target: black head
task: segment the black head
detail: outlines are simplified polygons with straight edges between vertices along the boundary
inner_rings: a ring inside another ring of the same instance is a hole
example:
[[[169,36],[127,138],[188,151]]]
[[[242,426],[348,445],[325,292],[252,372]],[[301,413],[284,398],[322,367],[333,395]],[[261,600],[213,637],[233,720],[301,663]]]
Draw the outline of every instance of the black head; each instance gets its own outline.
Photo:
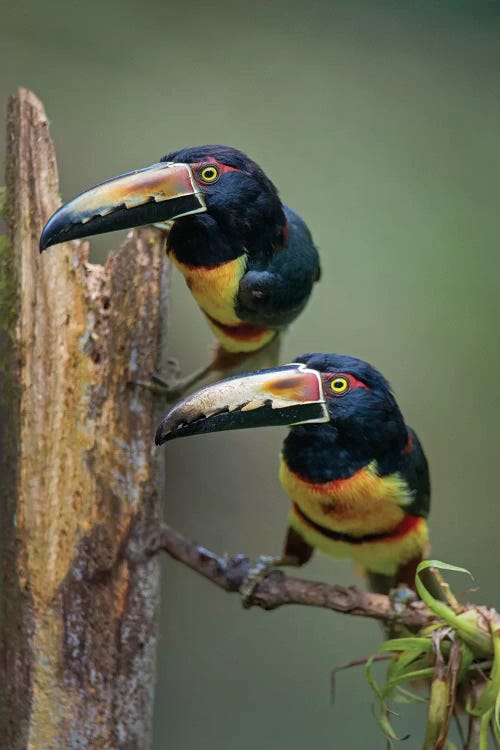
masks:
[[[41,250],[60,242],[125,228],[155,223],[174,222],[175,231],[172,240],[176,255],[183,255],[182,260],[189,262],[192,249],[201,244],[207,235],[221,234],[219,244],[237,247],[239,255],[247,250],[257,252],[270,252],[283,241],[286,223],[281,203],[275,187],[256,163],[236,149],[222,146],[201,146],[172,152],[163,157],[160,162],[148,167],[121,175],[94,186],[60,208],[49,220],[43,231],[40,243]],[[225,247],[224,254],[234,256],[236,252]],[[198,260],[194,249],[193,262],[204,263],[206,259]]]
[[[190,264],[212,264],[237,257],[246,252],[255,256],[269,257],[275,250],[284,244],[286,220],[277,190],[272,182],[254,161],[237,149],[220,145],[208,145],[188,148],[166,154],[160,161],[164,162],[188,164],[205,201],[207,213],[176,219],[168,238],[168,249],[173,250],[180,261]]]
[[[334,354],[305,354],[297,357],[296,361],[319,373],[321,377],[323,394],[329,417],[328,423],[313,425],[305,424],[293,426],[285,441],[284,450],[285,459],[297,472],[309,476],[317,481],[326,481],[333,476],[349,475],[355,468],[373,460],[377,461],[382,471],[399,457],[407,442],[407,428],[389,384],[382,374],[367,362],[349,356]]]
[[[402,420],[398,406],[388,382],[381,373],[368,363],[350,356],[335,354],[304,354],[297,357],[295,361],[321,373],[323,391],[330,417],[330,424],[335,425],[339,428],[343,425],[350,425],[349,429],[355,429],[357,424],[365,432],[372,426],[380,427],[386,421],[398,421]]]
[[[289,446],[298,457],[325,449],[331,454],[347,452],[358,458],[379,460],[393,453],[399,454],[406,442],[407,434],[403,418],[388,383],[378,371],[366,362],[351,357],[335,354],[308,354],[297,357],[294,364],[227,379],[201,390],[181,402],[167,414],[157,431],[157,443],[191,434],[266,425],[290,425],[291,429],[284,448]]]

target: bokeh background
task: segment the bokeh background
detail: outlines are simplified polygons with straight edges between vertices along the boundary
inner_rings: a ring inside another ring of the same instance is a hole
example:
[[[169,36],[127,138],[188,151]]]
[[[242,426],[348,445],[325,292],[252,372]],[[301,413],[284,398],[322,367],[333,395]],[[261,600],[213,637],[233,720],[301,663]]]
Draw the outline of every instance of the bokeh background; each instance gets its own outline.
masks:
[[[32,88],[45,102],[58,152],[62,196],[66,199],[106,177],[151,163],[176,147],[214,142],[238,146],[261,164],[279,188],[283,199],[304,216],[321,251],[324,274],[307,309],[286,337],[283,362],[304,351],[338,351],[368,359],[390,379],[407,420],[418,430],[430,461],[433,482],[432,535],[434,556],[473,570],[482,601],[500,608],[498,580],[500,513],[498,486],[500,401],[499,397],[500,75],[500,6],[498,2],[374,2],[325,0],[254,2],[143,1],[0,0],[0,111],[18,84]],[[381,638],[376,624],[316,610],[290,608],[275,612],[243,611],[236,597],[228,597],[172,562],[164,562],[154,748],[225,750],[386,747],[370,715],[371,694],[360,669],[340,673],[335,707],[329,704],[329,677],[332,667],[373,652]],[[168,494],[165,512],[171,524],[213,549],[254,555],[280,551],[288,505],[277,479],[278,453],[284,430],[261,430],[189,439],[167,447]],[[187,372],[205,361],[212,337],[178,274],[172,281],[171,349]],[[349,564],[317,557],[304,572],[307,577],[350,584],[357,580]],[[405,747],[419,747],[422,708],[404,709],[399,729],[412,734]],[[121,239],[110,235],[92,243],[96,261]],[[469,584],[456,578],[458,590]]]

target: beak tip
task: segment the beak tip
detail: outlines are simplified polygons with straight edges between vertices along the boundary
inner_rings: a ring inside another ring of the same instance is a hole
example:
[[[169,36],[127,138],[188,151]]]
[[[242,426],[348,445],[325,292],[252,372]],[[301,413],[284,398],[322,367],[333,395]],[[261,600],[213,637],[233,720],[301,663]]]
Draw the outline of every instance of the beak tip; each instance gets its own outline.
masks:
[[[63,241],[60,237],[64,227],[58,222],[55,219],[60,210],[60,208],[56,213],[51,216],[44,226],[40,236],[39,244],[40,254],[51,246]]]
[[[40,238],[39,247],[40,254],[41,253],[47,249],[50,245],[50,239],[49,241],[46,237],[45,238],[43,232]]]
[[[168,441],[169,436],[169,432],[165,432],[162,422],[157,429],[155,435],[155,445],[160,446]]]

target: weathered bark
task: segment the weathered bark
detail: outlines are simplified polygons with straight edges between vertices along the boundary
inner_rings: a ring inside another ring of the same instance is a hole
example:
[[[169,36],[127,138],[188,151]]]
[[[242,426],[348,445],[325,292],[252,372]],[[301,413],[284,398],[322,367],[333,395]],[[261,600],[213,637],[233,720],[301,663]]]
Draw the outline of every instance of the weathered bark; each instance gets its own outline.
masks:
[[[1,667],[1,746],[13,750],[24,748],[149,748],[150,742],[159,569],[155,558],[130,563],[123,551],[138,518],[148,529],[158,521],[158,470],[155,462],[153,396],[145,390],[128,385],[131,379],[148,379],[157,365],[162,326],[161,311],[166,292],[166,265],[161,232],[150,228],[131,233],[117,254],[112,254],[104,267],[88,264],[88,245],[74,241],[39,254],[38,241],[43,224],[59,204],[56,160],[43,107],[33,94],[22,89],[9,105],[6,210],[8,233],[1,246],[0,327],[5,332],[0,360],[2,383],[0,414],[2,426],[1,475],[4,604]]]

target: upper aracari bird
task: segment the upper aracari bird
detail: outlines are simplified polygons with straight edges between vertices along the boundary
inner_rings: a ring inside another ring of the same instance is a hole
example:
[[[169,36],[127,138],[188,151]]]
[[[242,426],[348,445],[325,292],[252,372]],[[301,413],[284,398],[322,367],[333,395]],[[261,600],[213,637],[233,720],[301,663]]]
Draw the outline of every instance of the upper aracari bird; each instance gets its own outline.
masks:
[[[292,364],[229,378],[200,390],[179,403],[164,417],[156,432],[157,445],[179,437],[226,430],[271,425],[289,425],[290,430],[284,442],[281,458],[280,479],[292,502],[283,556],[276,559],[279,564],[302,564],[310,560],[314,547],[335,558],[352,558],[364,571],[373,590],[386,593],[398,585],[414,588],[415,569],[428,548],[427,518],[430,502],[430,485],[427,461],[416,434],[405,422],[387,381],[374,367],[356,358],[337,354],[303,354]]]
[[[207,374],[241,370],[241,362],[250,357],[257,367],[277,364],[280,332],[294,320],[306,305],[314,283],[321,276],[318,253],[306,224],[291,208],[282,204],[276,188],[258,165],[239,150],[219,145],[208,145],[171,152],[151,166],[110,179],[84,192],[63,206],[49,219],[41,235],[40,250],[65,241],[120,229],[165,222],[170,229],[167,240],[167,252],[181,273],[219,343],[214,359],[208,366],[178,383],[174,391],[178,393]]]

